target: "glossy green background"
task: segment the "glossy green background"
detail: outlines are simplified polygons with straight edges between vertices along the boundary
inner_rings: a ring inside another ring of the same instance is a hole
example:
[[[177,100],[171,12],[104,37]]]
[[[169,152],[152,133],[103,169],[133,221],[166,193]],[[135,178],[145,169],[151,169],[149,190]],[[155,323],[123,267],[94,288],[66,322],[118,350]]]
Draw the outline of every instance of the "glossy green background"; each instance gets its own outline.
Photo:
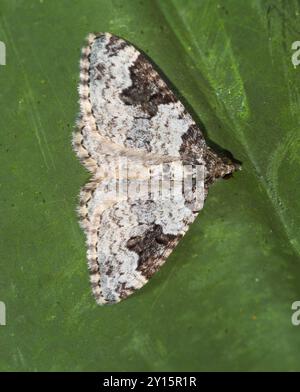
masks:
[[[0,326],[0,370],[81,370],[300,370],[300,328],[291,324],[291,302],[300,299],[300,177],[300,110],[299,89],[300,67],[295,69],[291,62],[291,43],[300,39],[300,5],[298,1],[252,0],[245,1],[179,0],[151,1],[65,0],[0,0],[0,39],[7,45],[7,66],[0,66],[1,198],[0,299],[7,305],[7,326]],[[91,296],[86,263],[84,237],[78,225],[75,209],[79,189],[89,177],[72,152],[70,141],[78,106],[77,100],[78,62],[85,35],[92,31],[108,31],[122,36],[143,49],[164,72],[205,127],[208,137],[243,162],[243,170],[230,181],[220,181],[211,190],[204,209],[167,263],[148,285],[125,302],[109,307],[98,307]]]

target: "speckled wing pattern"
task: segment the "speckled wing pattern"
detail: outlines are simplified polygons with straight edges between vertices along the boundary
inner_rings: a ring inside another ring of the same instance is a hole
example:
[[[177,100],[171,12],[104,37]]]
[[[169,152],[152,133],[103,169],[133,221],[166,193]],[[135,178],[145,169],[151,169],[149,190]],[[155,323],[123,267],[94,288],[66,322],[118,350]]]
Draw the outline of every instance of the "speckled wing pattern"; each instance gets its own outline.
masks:
[[[79,212],[81,225],[86,234],[88,251],[87,255],[91,282],[94,295],[98,304],[115,303],[126,298],[137,289],[143,286],[165,261],[197,215],[202,206],[197,206],[195,189],[187,196],[182,194],[175,198],[152,199],[150,192],[144,199],[130,197],[113,192],[107,197],[108,190],[116,189],[119,178],[115,163],[123,156],[129,163],[147,173],[160,164],[180,166],[187,164],[194,166],[201,165],[205,167],[205,176],[204,197],[206,197],[208,188],[217,178],[226,176],[235,170],[235,166],[231,161],[219,156],[208,147],[200,130],[182,104],[173,93],[148,59],[129,42],[108,33],[100,33],[88,35],[87,44],[82,50],[79,91],[80,101],[80,112],[73,138],[73,147],[84,166],[93,174],[91,181],[83,187],[80,193],[80,201]],[[134,181],[135,175],[129,174],[127,182]]]

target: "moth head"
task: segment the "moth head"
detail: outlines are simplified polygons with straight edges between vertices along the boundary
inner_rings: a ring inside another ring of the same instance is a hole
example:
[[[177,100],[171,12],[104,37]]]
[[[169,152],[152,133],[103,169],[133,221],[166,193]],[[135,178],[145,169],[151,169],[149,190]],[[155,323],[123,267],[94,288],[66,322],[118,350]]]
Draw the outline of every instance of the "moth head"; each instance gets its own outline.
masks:
[[[206,176],[206,182],[209,184],[213,183],[215,180],[220,178],[227,179],[231,178],[235,171],[241,170],[241,164],[240,162],[228,157],[227,155],[219,155],[214,152],[209,148],[207,148],[205,156],[206,168],[207,175]]]
[[[220,178],[227,179],[231,178],[234,172],[242,169],[241,164],[241,163],[230,158],[226,156],[222,157],[221,158],[219,164],[218,162],[218,166],[216,169],[216,178]]]

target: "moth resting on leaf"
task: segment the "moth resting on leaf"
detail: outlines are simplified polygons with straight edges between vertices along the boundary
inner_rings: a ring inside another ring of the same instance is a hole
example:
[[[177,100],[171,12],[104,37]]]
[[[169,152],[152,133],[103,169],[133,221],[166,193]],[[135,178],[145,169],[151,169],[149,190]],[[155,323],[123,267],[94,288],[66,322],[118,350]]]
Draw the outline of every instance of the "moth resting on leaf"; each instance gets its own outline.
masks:
[[[146,57],[127,41],[108,33],[89,34],[80,63],[80,112],[73,138],[73,147],[84,166],[93,174],[92,180],[81,189],[79,212],[81,224],[87,238],[87,256],[93,293],[98,304],[115,303],[126,298],[137,289],[141,288],[163,264],[196,217],[203,204],[199,200],[200,193],[204,202],[209,187],[215,180],[229,175],[237,169],[237,165],[227,158],[220,156],[208,147],[200,130],[190,115]],[[163,197],[161,189],[156,194],[151,185],[142,198],[133,192],[120,192],[120,187],[135,184],[149,185],[149,176],[157,180],[157,184],[162,184],[160,166],[166,169],[174,186],[172,197]],[[193,169],[203,168],[203,187],[199,190],[194,182]],[[126,176],[121,175],[118,163],[121,158],[127,161]],[[184,192],[182,185],[189,175],[192,179],[192,185],[188,192]],[[192,174],[185,174],[185,166],[192,168]],[[183,173],[183,179],[176,181],[177,172]]]

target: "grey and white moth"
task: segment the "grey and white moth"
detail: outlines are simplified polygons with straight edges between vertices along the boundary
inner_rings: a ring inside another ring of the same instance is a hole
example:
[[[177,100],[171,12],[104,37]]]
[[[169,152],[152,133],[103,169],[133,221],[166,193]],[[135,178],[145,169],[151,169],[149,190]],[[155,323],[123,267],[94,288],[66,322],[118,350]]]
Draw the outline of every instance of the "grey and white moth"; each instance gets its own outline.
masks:
[[[229,175],[237,169],[236,164],[224,157],[220,156],[207,146],[202,133],[190,115],[146,57],[127,41],[108,33],[89,34],[80,63],[80,112],[73,138],[73,147],[84,166],[93,174],[92,180],[81,189],[79,212],[81,225],[87,237],[87,256],[93,293],[98,304],[116,303],[126,298],[137,289],[141,288],[163,264],[202,208],[209,186],[217,179]],[[200,167],[202,175],[199,188],[197,180]],[[183,186],[189,181],[190,187]]]

